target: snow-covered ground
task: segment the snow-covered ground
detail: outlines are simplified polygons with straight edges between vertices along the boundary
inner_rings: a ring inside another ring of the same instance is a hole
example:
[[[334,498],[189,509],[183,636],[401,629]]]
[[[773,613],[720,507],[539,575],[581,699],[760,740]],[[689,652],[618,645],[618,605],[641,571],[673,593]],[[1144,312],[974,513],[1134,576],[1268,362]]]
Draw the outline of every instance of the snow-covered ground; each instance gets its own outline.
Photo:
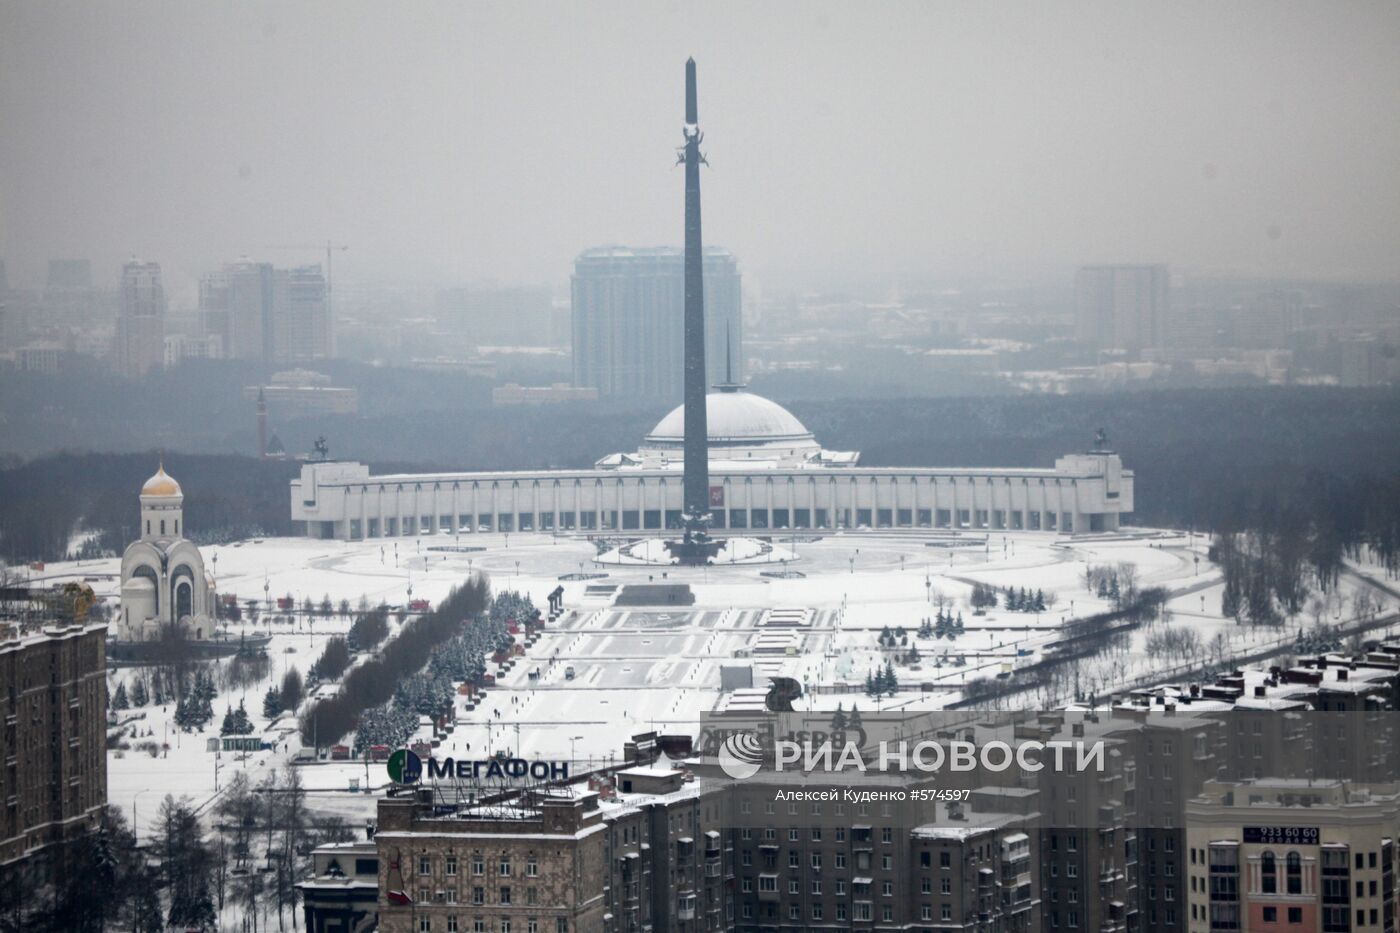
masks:
[[[471,573],[486,572],[495,590],[518,589],[544,608],[549,592],[562,585],[566,611],[470,713],[459,698],[457,722],[442,753],[482,756],[503,749],[527,756],[598,763],[620,755],[624,741],[641,730],[690,731],[702,714],[721,705],[720,667],[753,665],[756,687],[778,671],[805,684],[807,708],[875,707],[861,690],[867,674],[909,647],[887,652],[876,643],[881,629],[902,627],[921,655],[917,670],[895,663],[902,692],[878,702],[881,708],[935,708],[956,696],[964,682],[1005,672],[1036,658],[1066,620],[1104,610],[1108,602],[1085,588],[1084,567],[1132,564],[1139,587],[1168,587],[1172,625],[1191,625],[1207,644],[1220,632],[1235,655],[1293,637],[1312,618],[1294,620],[1288,629],[1252,629],[1221,618],[1219,574],[1207,561],[1202,537],[1150,532],[1074,538],[1031,532],[948,537],[905,531],[830,534],[816,541],[775,537],[774,543],[794,553],[787,566],[804,577],[764,577],[762,565],[697,568],[599,565],[587,540],[538,534],[441,536],[369,542],[269,539],[201,549],[222,593],[243,601],[291,594],[298,600],[405,605],[412,599],[438,600]],[[127,711],[124,716],[144,714],[141,731],[170,746],[158,760],[136,750],[109,753],[109,797],[146,832],[165,793],[185,794],[207,806],[225,784],[239,768],[258,780],[268,769],[285,766],[300,745],[290,726],[276,749],[242,756],[207,751],[227,707],[242,700],[257,729],[264,729],[262,694],[291,665],[305,673],[331,635],[346,632],[351,620],[338,616],[293,624],[243,623],[230,631],[272,632],[269,679],[214,700],[215,719],[203,733],[179,733],[170,722],[174,706]],[[384,766],[351,761],[301,765],[313,808],[341,813],[354,821],[373,813],[373,796],[350,791],[352,783],[384,784]],[[1100,691],[1171,667],[1147,653],[1148,630],[1139,630],[1118,659],[1091,674]],[[690,584],[695,605],[645,608],[612,606],[616,585],[664,581]],[[1047,608],[1041,613],[1011,612],[1002,606],[976,616],[969,602],[973,583],[1045,592]],[[116,602],[118,560],[49,564],[44,580],[88,579],[102,598]],[[795,655],[754,653],[762,638],[783,637],[764,625],[766,610],[781,606],[813,610],[808,624],[792,630]],[[940,604],[963,619],[964,631],[955,638],[918,638],[920,622],[934,617]],[[1350,573],[1334,621],[1348,620],[1349,595],[1366,583]],[[605,574],[590,580],[560,580],[581,571]],[[125,667],[113,673],[112,687],[133,674]],[[476,551],[447,550],[459,544],[484,548]]]

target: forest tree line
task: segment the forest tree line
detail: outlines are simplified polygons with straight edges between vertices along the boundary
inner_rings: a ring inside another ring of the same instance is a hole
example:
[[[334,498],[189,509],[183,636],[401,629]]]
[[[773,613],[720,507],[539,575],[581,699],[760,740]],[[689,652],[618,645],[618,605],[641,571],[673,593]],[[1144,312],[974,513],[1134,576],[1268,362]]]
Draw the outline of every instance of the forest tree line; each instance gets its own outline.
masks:
[[[1135,478],[1135,524],[1213,531],[1244,528],[1259,513],[1261,498],[1273,495],[1283,504],[1304,503],[1307,513],[1332,512],[1343,541],[1357,540],[1364,513],[1369,536],[1397,522],[1394,490],[1400,477],[1400,432],[1383,426],[1400,423],[1400,392],[1387,389],[1271,387],[1098,395],[805,401],[791,407],[827,448],[862,450],[862,463],[871,466],[1050,466],[1056,457],[1092,446],[1094,432],[1102,426]],[[426,409],[409,414],[349,416],[315,425],[329,436],[333,455],[365,459],[376,471],[589,465],[601,455],[633,447],[664,411],[597,411],[570,407],[457,412]],[[118,552],[137,533],[137,492],[160,456],[154,451],[141,454],[59,453],[0,469],[0,559],[11,562],[61,559],[73,531],[86,527],[96,535],[90,553]],[[299,465],[235,455],[170,453],[164,463],[185,487],[187,525],[194,540],[210,543],[254,535],[291,533],[287,485]]]

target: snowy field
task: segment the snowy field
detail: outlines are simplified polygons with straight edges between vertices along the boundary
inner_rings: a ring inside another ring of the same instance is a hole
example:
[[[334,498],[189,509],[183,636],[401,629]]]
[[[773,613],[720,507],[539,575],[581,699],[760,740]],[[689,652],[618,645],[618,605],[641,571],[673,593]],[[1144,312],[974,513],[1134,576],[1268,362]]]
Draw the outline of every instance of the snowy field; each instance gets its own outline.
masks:
[[[721,666],[753,667],[754,686],[765,686],[769,674],[783,673],[804,683],[806,708],[936,708],[956,696],[968,680],[995,676],[1034,661],[1068,620],[1109,609],[1109,601],[1086,588],[1085,566],[1133,565],[1138,586],[1168,588],[1173,624],[1195,627],[1205,643],[1223,632],[1230,651],[1240,654],[1295,636],[1299,618],[1291,629],[1252,629],[1221,618],[1219,573],[1207,562],[1203,538],[1146,531],[1083,538],[1031,532],[955,535],[886,531],[826,535],[818,540],[773,540],[794,555],[786,566],[804,577],[773,577],[771,565],[690,568],[601,565],[587,540],[536,534],[441,536],[369,542],[269,539],[201,549],[222,593],[259,601],[290,594],[297,600],[406,605],[411,599],[437,601],[471,573],[488,573],[494,590],[519,589],[543,609],[550,591],[563,585],[565,611],[471,712],[459,697],[457,721],[441,752],[476,757],[499,751],[597,765],[621,754],[624,741],[641,731],[691,731],[702,714],[722,706]],[[273,633],[268,680],[216,698],[213,722],[201,733],[181,733],[170,722],[174,706],[126,710],[122,717],[142,716],[140,732],[169,747],[157,761],[138,751],[109,752],[109,796],[145,833],[165,793],[186,794],[207,808],[238,768],[257,781],[271,768],[286,767],[300,745],[287,717],[276,749],[243,755],[207,751],[227,707],[242,700],[257,730],[266,730],[262,696],[293,665],[305,674],[331,635],[345,633],[351,621],[338,615],[311,622],[233,625],[227,633]],[[340,813],[355,822],[373,814],[373,797],[350,789],[385,783],[384,767],[351,761],[299,765],[315,809]],[[1148,657],[1146,630],[1139,630],[1119,659],[1094,675],[1096,688],[1115,689],[1170,669],[1164,659]],[[661,582],[690,584],[693,606],[614,607],[620,586]],[[1039,612],[1010,611],[1002,605],[976,615],[970,603],[973,583],[1043,592],[1046,608]],[[48,565],[43,580],[88,579],[102,598],[116,604],[118,560]],[[866,676],[893,659],[901,691],[875,701],[863,693]],[[955,637],[920,638],[917,630],[941,608],[964,626]],[[767,610],[787,607],[812,610],[806,625],[780,630],[764,626]],[[1348,620],[1346,592],[1367,585],[1358,574],[1348,574],[1334,620]],[[876,643],[882,629],[903,629],[907,641],[895,649]],[[111,687],[131,677],[132,668],[114,670]],[[560,580],[580,572],[606,575],[589,580]],[[911,645],[919,650],[916,665],[904,663]],[[482,550],[446,550],[461,543]]]

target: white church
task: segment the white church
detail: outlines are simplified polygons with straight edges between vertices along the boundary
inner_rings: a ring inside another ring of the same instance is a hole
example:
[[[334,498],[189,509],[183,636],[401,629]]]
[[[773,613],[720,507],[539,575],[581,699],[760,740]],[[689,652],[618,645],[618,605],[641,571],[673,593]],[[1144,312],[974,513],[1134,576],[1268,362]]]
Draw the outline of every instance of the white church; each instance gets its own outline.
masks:
[[[162,465],[144,484],[140,493],[141,537],[126,548],[121,563],[121,604],[115,640],[122,642],[154,641],[177,625],[183,628],[186,639],[201,640],[213,636],[215,589],[214,577],[206,571],[201,553],[183,534],[183,494],[179,483],[165,472]]]

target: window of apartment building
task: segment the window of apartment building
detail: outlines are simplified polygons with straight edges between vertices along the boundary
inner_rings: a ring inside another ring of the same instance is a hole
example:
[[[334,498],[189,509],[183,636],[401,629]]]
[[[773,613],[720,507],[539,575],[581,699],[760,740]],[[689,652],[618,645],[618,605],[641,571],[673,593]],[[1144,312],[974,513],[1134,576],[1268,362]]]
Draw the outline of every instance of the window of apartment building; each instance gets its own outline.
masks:
[[[419,888],[419,902],[425,904],[431,902],[431,891],[427,888]]]
[[[743,814],[752,814],[752,803],[749,799],[740,800],[740,812]]]
[[[834,883],[834,892],[836,896],[844,896],[846,893],[846,883],[844,880],[838,879]]]
[[[431,919],[427,917],[420,917],[418,927],[419,933],[431,933]]]
[[[446,921],[446,925],[447,933],[458,933],[459,928],[458,925],[458,918],[455,916],[449,916]]]
[[[889,897],[893,897],[893,883],[887,880],[882,882],[882,896]]]
[[[811,841],[816,842],[820,842],[822,839],[822,829],[819,827],[812,827],[810,833]]]
[[[844,842],[846,839],[846,832],[844,827],[837,827],[835,830],[835,842]]]
[[[1302,909],[1299,907],[1289,907],[1287,914],[1287,922],[1290,924],[1302,924]],[[1373,915],[1372,922],[1374,923],[1375,919]]]
[[[445,861],[445,874],[448,876],[455,876],[457,873],[458,863],[456,855],[449,855]]]
[[[800,841],[800,830],[795,827],[789,829],[788,840],[795,843]]]
[[[881,834],[881,840],[883,844],[893,844],[893,831],[892,827],[882,827]]]
[[[811,894],[814,896],[820,896],[822,892],[822,884],[821,879],[818,878],[811,881]]]
[[[1261,891],[1266,894],[1277,894],[1277,872],[1276,857],[1272,851],[1267,850],[1261,855],[1260,868],[1260,875]]]
[[[789,907],[789,919],[795,921],[801,921],[801,906],[798,904],[791,904]]]
[[[499,899],[498,903],[505,905],[511,904],[511,888],[508,886],[502,886],[499,890]]]
[[[472,905],[483,905],[485,902],[484,887],[477,886],[472,888]]]
[[[796,878],[789,879],[788,892],[791,895],[798,896],[801,892],[801,887],[800,880]]]
[[[847,906],[843,903],[837,903],[835,906],[835,919],[838,921],[843,921],[847,920]]]
[[[526,877],[534,877],[538,876],[538,860],[533,856],[527,858],[526,867]]]
[[[800,853],[794,849],[788,852],[788,860],[789,868],[796,869],[800,867]]]
[[[473,933],[486,933],[486,921],[483,919],[475,919],[473,922]]]
[[[798,804],[794,801],[790,801],[788,807],[788,815],[798,815]]]
[[[941,910],[940,917],[943,922],[950,922],[953,918],[951,905],[946,903],[941,905]]]
[[[502,918],[500,926],[500,933],[511,933],[512,929],[512,920],[509,918]]]
[[[537,918],[528,918],[526,924],[526,933],[539,933],[539,924]]]
[[[1072,910],[1067,912],[1066,922],[1066,926],[1072,928],[1076,928],[1079,926],[1078,915],[1077,911]]]
[[[811,916],[813,920],[817,920],[819,921],[823,919],[823,905],[817,903],[812,905],[811,912]]]
[[[753,837],[752,827],[743,827],[740,832],[741,840],[747,841],[751,841]]]
[[[753,879],[746,877],[741,880],[741,890],[745,893],[752,893],[753,889]]]
[[[752,851],[746,849],[741,852],[741,865],[744,867],[751,867],[753,863]]]
[[[777,893],[777,876],[769,874],[759,875],[759,891],[762,893]]]
[[[810,863],[813,870],[820,870],[822,866],[822,858],[821,853],[812,853],[810,857]]]
[[[952,889],[951,878],[945,877],[941,879],[940,893],[944,895],[951,895]]]
[[[940,861],[940,869],[949,869],[951,866],[951,853],[945,850],[939,853]]]
[[[926,921],[930,921],[933,919],[932,914],[932,906],[926,903],[921,905],[920,919]]]
[[[457,904],[457,891],[455,887],[450,887],[443,892],[444,896],[444,901],[449,904]]]
[[[532,886],[527,888],[526,897],[526,903],[530,906],[536,906],[538,903],[538,889]]]
[[[842,852],[835,853],[835,867],[838,869],[846,869],[847,859],[846,853]]]
[[[431,874],[431,865],[430,858],[425,855],[420,857],[418,863],[418,873],[421,875],[427,875]]]
[[[1078,877],[1078,867],[1076,862],[1071,861],[1066,863],[1066,877],[1070,878],[1074,878]]]
[[[891,870],[892,866],[892,857],[887,854],[881,856],[881,864],[882,870]]]
[[[1072,833],[1067,835],[1066,840],[1066,850],[1070,852],[1077,852],[1077,835]],[[1152,840],[1149,840],[1149,849],[1155,848],[1155,845]]]
[[[753,909],[753,905],[749,903],[744,903],[741,910],[741,914],[744,919],[753,919],[754,914]]]
[[[853,919],[857,921],[868,921],[872,919],[872,903],[865,901],[857,901],[852,904]]]
[[[883,922],[888,923],[892,922],[894,918],[893,913],[893,908],[890,906],[882,906],[882,918]]]
[[[511,863],[509,857],[505,856],[502,856],[499,861],[499,875],[502,877],[509,877],[511,874]]]
[[[484,858],[478,854],[472,857],[471,869],[473,875],[477,876],[484,875],[485,871],[484,862]]]

